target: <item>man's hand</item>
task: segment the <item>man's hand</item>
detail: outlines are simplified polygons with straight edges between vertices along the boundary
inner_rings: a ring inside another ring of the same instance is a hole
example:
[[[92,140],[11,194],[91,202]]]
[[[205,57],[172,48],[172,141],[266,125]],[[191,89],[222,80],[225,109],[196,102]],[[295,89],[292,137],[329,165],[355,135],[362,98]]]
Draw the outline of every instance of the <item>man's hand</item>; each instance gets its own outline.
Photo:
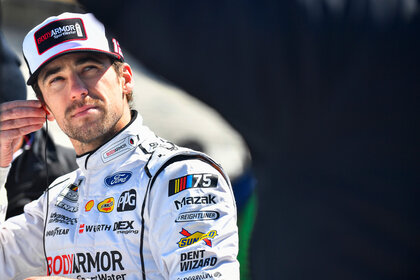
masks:
[[[19,100],[0,104],[0,167],[8,167],[12,161],[14,151],[20,143],[23,136],[40,129],[43,125],[45,121],[45,117],[46,113],[43,108],[40,101],[36,100]],[[54,118],[50,117],[48,118],[51,120]]]

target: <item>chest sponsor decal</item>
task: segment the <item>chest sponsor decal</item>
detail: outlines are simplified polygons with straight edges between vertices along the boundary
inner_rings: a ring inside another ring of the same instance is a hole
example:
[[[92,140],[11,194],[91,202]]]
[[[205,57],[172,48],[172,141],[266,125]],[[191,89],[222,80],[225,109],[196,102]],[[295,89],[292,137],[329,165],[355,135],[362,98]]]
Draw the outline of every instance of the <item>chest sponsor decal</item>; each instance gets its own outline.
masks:
[[[134,210],[136,207],[136,191],[135,189],[131,189],[131,190],[123,192],[119,198],[117,204],[117,212],[121,212]]]
[[[73,225],[77,224],[77,218],[71,218],[61,214],[54,212],[50,215],[50,217],[48,223],[60,223],[69,225]]]
[[[105,183],[107,186],[112,187],[116,185],[124,184],[125,183],[131,178],[132,174],[132,172],[128,172],[119,172],[107,177],[104,179]]]
[[[177,178],[169,181],[168,196],[171,196],[187,189],[196,188],[217,188],[218,176],[214,174],[205,173],[207,174],[192,174]]]
[[[93,208],[94,204],[94,200],[91,200],[87,202],[85,206],[85,211],[88,212]]]
[[[190,222],[194,221],[211,220],[215,220],[219,218],[220,214],[216,211],[192,211],[188,212],[180,213],[175,221],[176,222]]]
[[[203,241],[207,246],[212,247],[212,241],[209,239],[213,239],[217,236],[217,232],[216,230],[212,230],[206,233],[204,233],[197,231],[192,234],[185,229],[183,228],[180,234],[186,237],[181,238],[179,242],[177,243],[180,249],[191,245],[196,243],[200,241]]]
[[[177,210],[181,209],[183,206],[188,205],[203,205],[216,204],[215,197],[215,196],[210,194],[206,196],[199,196],[189,197],[185,197],[180,200],[174,200],[174,204],[175,204]]]
[[[65,19],[54,21],[36,31],[34,35],[37,48],[40,55],[49,49],[57,45],[67,41],[74,40],[86,40],[87,37],[84,25],[82,19],[78,18],[71,19]]]
[[[62,235],[67,235],[69,231],[69,229],[62,228],[56,227],[56,228],[51,230],[47,230],[45,235],[48,237],[50,236],[53,237],[57,235],[61,236]]]
[[[201,273],[188,276],[187,276],[180,278],[178,276],[177,280],[195,280],[212,279],[221,279],[219,278],[223,276],[222,275],[220,272],[211,273],[205,272],[201,272]],[[221,278],[224,279],[226,279],[225,278]]]
[[[114,223],[113,226],[110,224],[98,224],[94,225],[82,224],[79,225],[79,234],[89,233],[106,232],[112,231],[116,233],[117,234],[138,234],[139,230],[134,228],[133,223],[135,222],[132,220],[130,221],[119,221]]]
[[[56,204],[54,204],[58,207],[70,212],[77,212],[78,210],[79,188],[83,182],[85,178],[83,177],[79,177],[76,182],[68,186],[61,191],[57,198]]]
[[[112,212],[114,208],[115,202],[113,197],[110,197],[99,203],[97,207],[100,212],[108,213]]]
[[[215,266],[217,262],[217,257],[205,257],[204,252],[205,254],[205,250],[196,250],[198,251],[194,251],[183,253],[181,253],[180,258],[180,270],[181,272],[196,269],[201,269],[207,267]]]
[[[64,275],[76,273],[106,272],[111,271],[113,272],[118,271],[124,271],[123,260],[122,254],[118,251],[101,251],[103,252],[89,253],[91,252],[81,253],[67,254],[55,256],[51,256],[47,257],[48,271],[48,275]]]
[[[111,147],[102,154],[102,161],[105,163],[110,161],[119,156],[120,156],[133,149],[137,146],[138,139],[134,136],[129,136],[117,142]]]

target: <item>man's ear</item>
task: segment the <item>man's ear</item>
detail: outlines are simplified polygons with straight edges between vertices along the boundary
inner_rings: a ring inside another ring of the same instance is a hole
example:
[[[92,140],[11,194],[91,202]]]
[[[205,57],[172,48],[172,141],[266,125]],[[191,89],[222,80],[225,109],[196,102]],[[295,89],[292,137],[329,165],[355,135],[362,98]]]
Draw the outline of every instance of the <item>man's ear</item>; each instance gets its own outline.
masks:
[[[126,94],[131,93],[133,90],[134,86],[134,82],[133,77],[132,70],[129,64],[125,63],[124,62],[122,69],[123,87],[123,93]]]
[[[50,121],[54,121],[55,119],[51,112],[51,111],[45,103],[42,106],[44,110],[46,113],[47,119]]]

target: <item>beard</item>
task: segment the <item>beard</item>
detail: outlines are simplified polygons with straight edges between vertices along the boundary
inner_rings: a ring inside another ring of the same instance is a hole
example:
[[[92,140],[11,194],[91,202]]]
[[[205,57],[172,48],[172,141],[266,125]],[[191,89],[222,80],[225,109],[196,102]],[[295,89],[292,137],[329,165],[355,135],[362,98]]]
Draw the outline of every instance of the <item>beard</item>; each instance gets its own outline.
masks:
[[[113,110],[111,111],[106,108],[101,100],[87,96],[85,99],[72,103],[72,105],[65,110],[65,118],[62,129],[67,136],[79,142],[87,144],[95,142],[104,142],[112,137],[117,132],[116,125],[121,118],[121,114],[117,114],[118,110]],[[72,119],[73,112],[77,109],[84,106],[94,106],[98,113],[94,115],[83,118],[83,122],[74,122]]]

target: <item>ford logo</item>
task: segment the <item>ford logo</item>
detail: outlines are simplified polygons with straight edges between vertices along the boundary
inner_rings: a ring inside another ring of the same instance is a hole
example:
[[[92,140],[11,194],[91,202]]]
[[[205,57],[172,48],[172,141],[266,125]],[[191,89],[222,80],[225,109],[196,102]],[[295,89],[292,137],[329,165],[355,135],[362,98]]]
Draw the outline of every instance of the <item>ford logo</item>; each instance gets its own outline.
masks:
[[[130,178],[131,178],[132,174],[131,172],[119,172],[105,178],[105,180],[104,180],[106,185],[111,187],[117,185],[126,183]]]

